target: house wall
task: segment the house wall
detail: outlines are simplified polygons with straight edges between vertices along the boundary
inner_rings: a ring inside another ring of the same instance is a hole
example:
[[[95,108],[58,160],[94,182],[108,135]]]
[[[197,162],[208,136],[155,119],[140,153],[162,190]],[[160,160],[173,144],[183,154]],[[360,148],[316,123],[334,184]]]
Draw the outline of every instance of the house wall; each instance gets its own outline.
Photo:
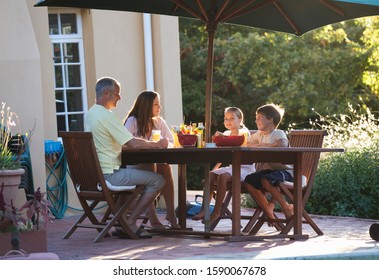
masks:
[[[46,187],[46,176],[48,172],[45,167],[44,140],[49,139],[57,140],[55,109],[54,78],[51,44],[48,33],[48,9],[43,7],[32,7],[35,1],[25,0],[8,1],[0,0],[0,100],[6,102],[12,110],[18,113],[23,129],[30,129],[36,122],[36,130],[32,139],[31,154],[35,188],[41,186],[44,191]],[[94,87],[97,79],[103,76],[111,76],[120,81],[122,86],[122,98],[115,112],[120,118],[124,118],[139,93],[146,89],[143,26],[143,14],[122,12],[81,9],[85,52],[86,77],[88,96],[88,109],[94,104],[95,98]],[[160,16],[152,15],[154,80],[155,88],[161,95],[163,108],[162,114],[169,124],[180,124],[182,117],[182,106],[180,70],[178,20],[174,17]],[[70,208],[78,209],[79,205],[69,177],[67,177],[69,196],[68,204]],[[25,199],[21,192],[18,203]],[[174,177],[178,175],[174,165]]]
[[[41,53],[46,52],[51,56],[51,52],[48,48],[47,40],[41,37],[41,32],[44,28],[47,32],[47,17],[46,10],[31,9],[30,1],[23,0],[11,1],[0,0],[0,100],[10,106],[11,110],[17,114],[19,118],[22,132],[26,132],[36,125],[31,145],[31,155],[35,188],[41,187],[44,190],[46,181],[44,162],[45,117],[44,113],[46,104],[43,98],[46,89],[48,91],[51,74],[47,77],[43,76],[46,72],[47,60]],[[25,201],[25,194],[20,190],[19,195],[16,201],[16,206]]]

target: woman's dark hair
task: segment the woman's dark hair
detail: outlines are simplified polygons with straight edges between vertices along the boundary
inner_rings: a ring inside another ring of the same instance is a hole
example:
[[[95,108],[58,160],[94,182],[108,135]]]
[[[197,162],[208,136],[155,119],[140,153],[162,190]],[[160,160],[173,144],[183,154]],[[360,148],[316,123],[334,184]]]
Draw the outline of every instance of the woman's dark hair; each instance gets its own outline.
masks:
[[[153,119],[152,109],[155,98],[159,97],[158,93],[154,91],[146,91],[141,92],[135,101],[133,105],[126,118],[126,121],[130,117],[134,116],[137,120],[137,132],[138,136],[143,137],[149,132],[153,129],[155,129]]]

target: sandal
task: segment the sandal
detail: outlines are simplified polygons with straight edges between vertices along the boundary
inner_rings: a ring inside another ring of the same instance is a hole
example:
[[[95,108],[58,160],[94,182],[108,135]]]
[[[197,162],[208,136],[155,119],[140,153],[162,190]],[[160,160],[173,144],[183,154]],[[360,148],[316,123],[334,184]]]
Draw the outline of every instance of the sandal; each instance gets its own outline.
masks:
[[[181,229],[181,226],[177,223],[170,223],[169,221],[169,227],[172,229]]]
[[[192,220],[193,220],[197,221],[202,220],[204,219],[204,215],[198,215],[198,214],[194,216],[193,215]]]

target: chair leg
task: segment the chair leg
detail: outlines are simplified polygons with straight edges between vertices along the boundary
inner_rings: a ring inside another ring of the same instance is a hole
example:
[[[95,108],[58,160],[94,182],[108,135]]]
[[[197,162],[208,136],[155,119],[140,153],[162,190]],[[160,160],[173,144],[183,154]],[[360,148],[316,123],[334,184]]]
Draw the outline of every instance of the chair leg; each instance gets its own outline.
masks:
[[[139,186],[129,197],[122,205],[117,211],[112,218],[106,225],[100,233],[94,240],[95,244],[97,242],[106,235],[113,226],[118,222],[122,228],[122,230],[128,234],[131,238],[132,239],[138,239],[138,237],[130,228],[125,221],[122,216],[131,206],[135,198],[143,191],[143,187]],[[113,208],[113,211],[112,210],[110,211],[115,212]]]
[[[258,207],[255,211],[253,215],[250,219],[248,223],[247,223],[242,231],[244,233],[250,233],[250,232],[253,227],[257,222],[260,216],[262,215],[263,211],[262,209]]]
[[[86,227],[88,226],[83,226],[81,225],[83,221],[87,218],[90,220],[93,225],[101,225],[101,223],[97,220],[92,211],[98,205],[99,201],[93,201],[89,206],[85,200],[79,198],[79,200],[81,204],[84,211],[84,213],[73,225],[66,233],[63,237],[63,239],[68,239],[72,234],[78,227]],[[100,227],[96,228],[100,233]]]
[[[306,221],[306,223],[308,223],[319,236],[324,235],[324,233],[322,231],[316,224],[306,211],[303,211],[303,216]]]

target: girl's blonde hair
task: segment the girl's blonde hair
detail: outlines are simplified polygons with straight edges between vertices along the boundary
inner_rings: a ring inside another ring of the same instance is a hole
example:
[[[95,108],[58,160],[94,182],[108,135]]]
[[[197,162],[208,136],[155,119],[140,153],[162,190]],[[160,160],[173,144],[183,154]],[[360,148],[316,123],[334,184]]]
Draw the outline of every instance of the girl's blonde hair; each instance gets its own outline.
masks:
[[[235,113],[238,118],[241,119],[240,128],[241,128],[245,127],[244,122],[244,115],[242,111],[242,110],[237,107],[226,107],[224,111],[224,116],[227,113]]]

